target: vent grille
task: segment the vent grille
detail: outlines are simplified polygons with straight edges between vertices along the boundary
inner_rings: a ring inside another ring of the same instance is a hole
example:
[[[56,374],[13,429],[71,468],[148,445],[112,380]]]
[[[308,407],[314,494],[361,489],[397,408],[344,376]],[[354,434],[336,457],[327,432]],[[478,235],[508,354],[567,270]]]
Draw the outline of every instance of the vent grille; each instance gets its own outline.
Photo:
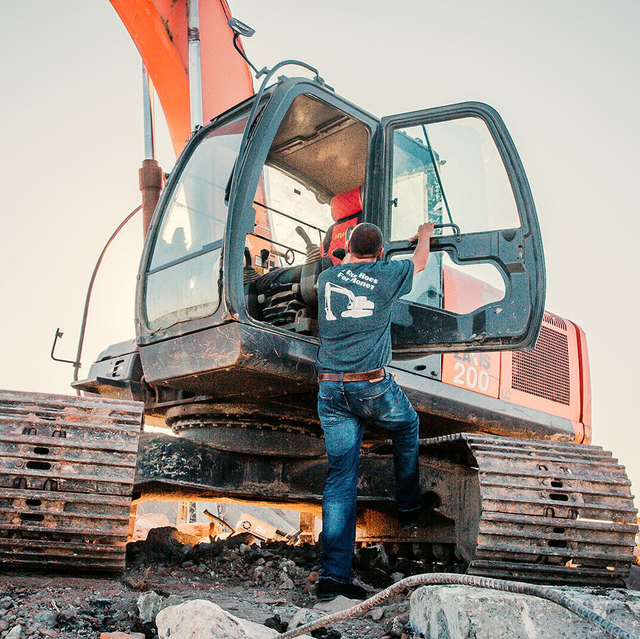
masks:
[[[551,325],[563,330],[567,330],[567,325],[563,319],[555,315],[550,314],[549,312],[545,312],[543,317],[543,321]]]
[[[516,351],[513,355],[512,388],[527,393],[561,404],[570,405],[570,372],[568,346],[568,337],[543,325],[535,349],[531,351]]]

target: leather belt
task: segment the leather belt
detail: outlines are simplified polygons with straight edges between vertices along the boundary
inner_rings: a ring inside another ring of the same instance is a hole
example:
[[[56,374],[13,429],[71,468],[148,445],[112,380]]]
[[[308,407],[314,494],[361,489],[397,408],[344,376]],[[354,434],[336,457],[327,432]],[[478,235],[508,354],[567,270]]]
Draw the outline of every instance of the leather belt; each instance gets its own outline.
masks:
[[[342,381],[346,382],[363,381],[379,378],[383,378],[385,375],[385,368],[380,368],[374,370],[361,373],[321,373],[317,376],[319,381]]]

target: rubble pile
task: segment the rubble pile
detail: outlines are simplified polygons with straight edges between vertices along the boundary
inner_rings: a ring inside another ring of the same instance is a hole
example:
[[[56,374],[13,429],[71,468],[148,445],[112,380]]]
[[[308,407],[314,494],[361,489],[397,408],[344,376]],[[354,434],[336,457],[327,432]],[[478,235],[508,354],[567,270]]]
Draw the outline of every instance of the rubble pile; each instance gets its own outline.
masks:
[[[127,551],[127,563],[131,573],[152,566],[166,565],[170,568],[179,567],[193,573],[196,580],[203,578],[213,579],[220,583],[229,584],[247,583],[273,586],[282,590],[296,591],[296,599],[302,601],[310,596],[312,587],[318,578],[319,548],[313,544],[297,547],[280,542],[258,545],[252,535],[244,533],[219,541],[195,543],[185,535],[174,528],[166,527],[152,529],[146,541],[129,544]]]
[[[314,591],[319,577],[320,548],[316,545],[293,546],[282,542],[258,543],[251,533],[241,533],[217,542],[170,527],[152,528],[146,540],[127,545],[127,569],[123,576],[109,577],[66,575],[0,575],[0,639],[23,639],[49,637],[61,639],[182,639],[188,637],[208,638],[197,622],[210,617],[218,626],[214,639],[233,639],[237,637],[272,637],[353,605],[353,601],[340,597],[328,602],[317,602]],[[432,587],[415,591],[411,605],[408,591],[367,612],[364,617],[351,619],[331,628],[320,628],[309,634],[316,639],[410,639],[418,636],[411,629],[435,637],[494,637],[510,623],[510,636],[532,639],[551,616],[548,603],[507,597],[483,590]],[[372,593],[409,575],[438,569],[432,548],[422,557],[418,549],[387,544],[358,549],[354,565],[357,581]],[[570,589],[595,608],[637,631],[634,620],[640,612],[640,592],[607,590],[603,593]],[[560,633],[556,635],[547,628],[545,636],[557,637],[580,622],[570,615],[564,623],[554,622]],[[627,608],[634,610],[634,619],[625,617]],[[201,610],[203,614],[193,615],[193,609]],[[552,614],[568,615],[559,609]]]
[[[91,589],[86,593],[86,599],[71,587],[57,588],[46,588],[36,594],[33,588],[13,587],[3,579],[1,580],[3,596],[0,600],[0,637],[12,639],[51,637],[96,637],[103,632],[114,632],[119,629],[125,629],[132,632],[139,626],[137,611],[134,598],[96,598],[96,592]]]
[[[147,540],[129,543],[127,549],[127,569],[123,576],[98,578],[88,575],[83,578],[73,575],[0,575],[0,639],[22,639],[32,637],[127,639],[154,639],[158,636],[157,615],[170,606],[176,608],[196,600],[211,602],[228,612],[277,632],[302,625],[310,620],[355,603],[340,597],[333,602],[318,604],[314,594],[319,575],[320,546],[316,545],[291,546],[283,542],[258,543],[251,533],[241,533],[220,541],[204,540],[169,526],[150,530]],[[313,637],[323,639],[356,639],[362,637],[374,639],[408,638],[409,600],[405,594],[360,618],[341,624],[339,629],[320,628],[312,633]],[[356,561],[356,578],[372,592],[404,576],[397,571],[398,567],[411,568],[406,557],[387,552],[381,545],[358,550]]]
[[[164,563],[185,568],[195,568],[196,572],[225,579],[274,585],[284,589],[302,588],[306,594],[313,593],[311,586],[319,580],[320,562],[320,544],[290,545],[284,542],[270,542],[259,545],[251,533],[241,533],[220,541],[201,542],[198,538],[187,535],[172,527],[162,527],[151,530],[146,541],[130,543],[127,548],[127,566],[133,568]],[[407,576],[444,569],[433,558],[420,553],[409,545],[391,544],[387,546],[375,545],[361,548],[356,551],[353,566],[356,580],[375,589],[384,588]],[[462,566],[452,566],[447,569],[462,572]]]

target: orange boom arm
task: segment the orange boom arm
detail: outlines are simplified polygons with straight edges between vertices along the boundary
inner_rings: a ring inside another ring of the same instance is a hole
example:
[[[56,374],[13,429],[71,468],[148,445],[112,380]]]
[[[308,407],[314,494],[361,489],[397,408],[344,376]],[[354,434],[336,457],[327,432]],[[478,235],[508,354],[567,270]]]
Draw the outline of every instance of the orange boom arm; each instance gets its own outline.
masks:
[[[188,138],[191,129],[190,114],[188,64],[187,0],[109,0],[133,39],[152,80],[167,122],[175,152],[179,154]],[[199,0],[203,109],[204,121],[207,121],[253,94],[252,80],[248,66],[233,46],[233,33],[226,22],[232,16],[225,0]]]

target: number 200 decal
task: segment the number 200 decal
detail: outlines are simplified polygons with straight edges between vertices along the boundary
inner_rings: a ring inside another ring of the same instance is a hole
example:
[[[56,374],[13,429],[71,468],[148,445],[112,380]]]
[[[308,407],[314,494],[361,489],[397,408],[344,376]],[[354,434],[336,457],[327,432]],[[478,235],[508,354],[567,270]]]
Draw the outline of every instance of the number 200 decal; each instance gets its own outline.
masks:
[[[454,366],[456,373],[453,379],[453,383],[460,386],[465,386],[471,389],[475,389],[477,387],[480,391],[485,392],[489,391],[490,379],[488,371],[484,369],[479,370],[473,366],[465,367],[465,364],[461,362],[456,362]]]
[[[485,394],[497,397],[498,391],[499,365],[499,353],[485,353],[461,354],[457,353],[443,356],[443,382]]]

